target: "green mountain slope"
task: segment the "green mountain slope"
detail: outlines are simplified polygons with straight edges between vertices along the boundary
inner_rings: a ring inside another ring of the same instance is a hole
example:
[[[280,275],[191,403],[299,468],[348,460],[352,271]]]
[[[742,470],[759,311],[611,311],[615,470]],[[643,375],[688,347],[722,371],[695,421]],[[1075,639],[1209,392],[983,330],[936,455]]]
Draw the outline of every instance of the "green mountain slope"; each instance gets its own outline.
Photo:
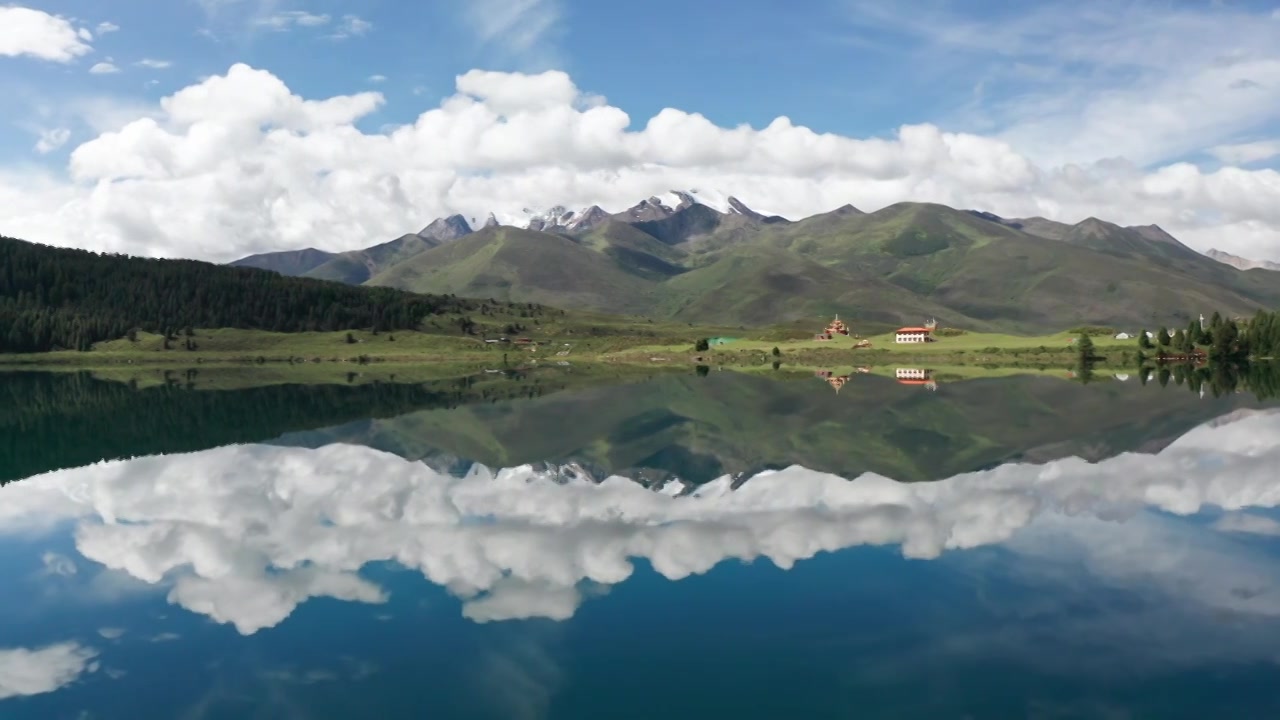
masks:
[[[300,250],[275,252],[252,255],[227,264],[234,267],[249,267],[273,271],[288,276],[300,276],[334,258],[335,254],[311,248],[307,248]]]
[[[322,264],[305,273],[305,277],[335,281],[358,285],[364,283],[374,276],[395,265],[441,244],[414,234],[407,234],[395,240],[358,251],[352,251],[339,254]]]
[[[1013,330],[1032,331],[1084,323],[1123,325],[1187,319],[1212,310],[1243,314],[1280,302],[1280,282],[1270,287],[1199,256],[1179,245],[1144,240],[1136,231],[1088,221],[1071,229],[1061,241],[1032,236],[1005,225],[936,204],[901,203],[876,212],[826,222],[819,228],[809,228],[806,222],[762,231],[757,242],[795,252],[842,271],[869,273],[950,310],[952,315],[937,316],[947,325],[956,314]],[[1115,238],[1116,246],[1102,251],[1088,245],[1104,245],[1106,238]]]
[[[344,253],[309,271],[308,276],[434,293],[445,293],[723,325],[764,325],[839,313],[855,321],[916,324],[934,316],[944,325],[1017,332],[1055,331],[1086,323],[1135,329],[1154,324],[1181,324],[1203,313],[1249,315],[1260,308],[1280,307],[1280,273],[1238,270],[1193,251],[1155,225],[1124,227],[1093,218],[1071,225],[1039,218],[1009,219],[978,211],[962,211],[936,204],[903,202],[866,214],[849,205],[793,222],[763,216],[748,209],[722,213],[699,203],[683,204],[675,211],[644,202],[631,214],[605,215],[575,231],[566,225],[543,232],[499,226],[463,237],[461,218],[444,219],[416,234],[355,253]],[[440,240],[427,237],[437,230],[455,234]]]
[[[585,246],[603,253],[612,260],[624,271],[650,280],[661,281],[682,273],[686,268],[682,265],[688,260],[688,253],[680,248],[669,245],[628,223],[610,220],[597,226],[578,240]]]
[[[600,240],[590,243],[555,234],[499,226],[475,233],[453,243],[426,251],[372,278],[369,285],[405,288],[435,288],[434,292],[455,294],[459,296],[528,302],[543,302],[537,298],[554,298],[567,309],[588,309],[619,314],[639,314],[652,309],[657,303],[657,283],[645,277],[645,272],[634,268],[635,260],[621,264],[605,251],[611,247],[621,247]],[[637,254],[652,257],[633,248]]]
[[[933,316],[950,316],[951,323],[982,330],[987,325],[971,318],[957,316],[955,312],[935,302],[857,268],[836,268],[769,245],[748,245],[723,252],[712,262],[674,278],[664,284],[663,314],[691,322],[707,317],[717,317],[727,324],[759,325],[811,318],[816,328],[833,314],[839,314],[856,324],[867,322],[898,324],[918,323]]]
[[[417,233],[406,234],[397,239],[361,250],[343,253],[306,273],[307,277],[342,282],[350,284],[361,284],[390,268],[428,250],[454,241],[471,233],[473,229],[461,215],[453,215],[435,220]]]

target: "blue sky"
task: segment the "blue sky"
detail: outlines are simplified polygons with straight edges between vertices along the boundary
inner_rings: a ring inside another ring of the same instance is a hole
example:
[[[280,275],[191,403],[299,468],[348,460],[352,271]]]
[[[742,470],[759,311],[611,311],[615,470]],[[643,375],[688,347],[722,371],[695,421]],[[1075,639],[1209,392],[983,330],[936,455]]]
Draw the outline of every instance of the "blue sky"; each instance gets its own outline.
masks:
[[[425,156],[369,171],[368,181],[419,187],[411,200],[392,207],[345,208],[392,220],[359,219],[330,237],[332,202],[316,195],[320,209],[285,218],[250,239],[237,239],[235,251],[302,240],[337,248],[450,211],[511,213],[526,204],[624,204],[670,183],[712,185],[792,216],[851,202],[868,210],[902,199],[931,200],[1076,221],[1089,215],[1172,226],[1191,242],[1280,259],[1280,179],[1280,2],[1112,0],[1069,4],[938,0],[891,4],[868,0],[647,2],[642,6],[580,0],[438,0],[420,3],[340,0],[138,0],[110,4],[87,0],[21,0],[19,6],[48,19],[48,46],[0,31],[0,90],[12,108],[0,139],[0,199],[46,208],[38,215],[0,216],[0,225],[69,244],[210,257],[225,242],[212,237],[189,249],[149,206],[193,183],[237,183],[213,165],[194,168],[138,159],[148,147],[200,140],[174,118],[162,100],[243,64],[271,75],[286,93],[308,102],[378,93],[351,121],[359,154],[458,95],[458,78],[475,69],[505,72],[527,88],[543,71],[562,71],[574,90],[561,103],[579,113],[598,103],[628,116],[609,146],[627,147],[612,165],[591,157],[554,163],[571,152],[546,140],[545,157],[484,155],[427,182],[420,171],[441,169]],[[690,117],[710,121],[683,156],[673,150],[673,137],[644,130],[666,108],[691,139]],[[842,142],[811,142],[805,132],[763,133],[779,117]],[[422,135],[414,147],[436,147],[480,131],[453,126],[451,138]],[[649,174],[612,188],[598,172]],[[262,218],[217,218],[226,228],[263,227]],[[274,189],[294,199],[325,189],[295,184]],[[249,142],[232,153],[249,164],[265,147]],[[334,139],[308,136],[325,163]],[[477,174],[498,178],[482,193],[466,183]],[[736,141],[753,146],[753,163],[738,162]],[[756,133],[749,140],[733,133],[745,123]],[[338,168],[325,166],[308,175],[325,178]],[[1110,183],[1124,185],[1112,192],[1092,192]],[[908,127],[928,128],[904,140]],[[148,117],[157,127],[130,126]],[[280,119],[258,118],[264,129]]]
[[[604,95],[638,119],[650,117],[666,106],[699,112],[721,125],[765,125],[779,114],[816,129],[859,135],[890,134],[899,124],[928,121],[961,111],[974,93],[970,85],[931,81],[928,91],[907,94],[894,87],[904,79],[903,60],[923,43],[919,38],[882,36],[858,27],[844,3],[822,1],[801,9],[771,2],[712,2],[692,7],[680,0],[651,0],[640,10],[620,3],[523,3],[532,8],[518,18],[526,27],[550,16],[555,23],[526,42],[516,30],[490,30],[477,15],[501,15],[500,2],[475,3],[495,10],[468,10],[465,0],[426,3],[317,1],[300,4],[231,0],[120,3],[115,8],[88,0],[33,2],[30,6],[78,20],[91,29],[106,21],[122,29],[95,37],[93,54],[74,66],[37,62],[7,63],[0,75],[4,91],[34,105],[86,105],[91,98],[110,97],[115,104],[148,103],[239,61],[268,69],[305,97],[326,97],[375,87],[388,97],[384,109],[365,119],[366,127],[409,121],[454,91],[454,77],[473,68],[526,71],[557,69],[568,70],[579,86]],[[371,24],[364,34],[337,40],[346,15]],[[121,72],[90,76],[83,66],[109,57]],[[21,134],[5,133],[5,151],[19,154],[31,148]],[[135,65],[149,58],[173,64],[163,70]]]
[[[726,0],[689,5],[681,0],[651,0],[642,7],[590,1],[446,0],[423,2],[315,0],[293,3],[270,0],[135,0],[110,6],[94,0],[50,0],[29,6],[80,21],[95,32],[94,53],[75,66],[32,61],[0,65],[0,81],[6,94],[33,105],[88,104],[93,97],[119,104],[147,104],[237,62],[268,69],[303,97],[327,97],[376,87],[388,97],[384,107],[364,120],[363,126],[407,122],[454,91],[454,77],[474,68],[523,71],[567,70],[579,87],[603,95],[636,118],[649,118],[666,106],[701,113],[720,126],[765,125],[780,114],[814,129],[856,136],[887,135],[903,124],[932,122],[953,130],[985,132],[1004,129],[1006,105],[1021,93],[1036,93],[1049,83],[1086,84],[1104,92],[1137,68],[1112,67],[1027,46],[1038,33],[1054,33],[1052,5],[1044,5],[1045,28],[1019,27],[1029,13],[1011,13],[1006,2],[919,2],[909,11],[876,9],[872,3],[830,0],[796,4]],[[1263,17],[1280,3],[1258,2],[1198,3],[1206,14],[1252,11]],[[109,57],[120,73],[87,75],[84,67]],[[1280,135],[1275,118],[1237,139]],[[7,151],[30,149],[20,134],[5,132]],[[1144,22],[1142,11],[1112,13],[1123,21]],[[963,34],[986,29],[989,42],[970,42]],[[163,70],[136,66],[149,59],[173,64]],[[121,30],[99,34],[99,23],[111,23]],[[907,22],[907,18],[936,24],[924,30]],[[1020,40],[1001,40],[1003,34],[1026,33]]]

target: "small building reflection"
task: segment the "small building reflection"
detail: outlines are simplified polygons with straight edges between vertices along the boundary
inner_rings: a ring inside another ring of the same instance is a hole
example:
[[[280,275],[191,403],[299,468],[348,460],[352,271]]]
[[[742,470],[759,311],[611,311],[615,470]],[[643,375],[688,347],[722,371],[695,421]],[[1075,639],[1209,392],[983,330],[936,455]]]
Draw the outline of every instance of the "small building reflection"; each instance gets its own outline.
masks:
[[[905,385],[920,386],[932,391],[937,391],[937,384],[932,375],[932,370],[920,368],[897,368],[895,371],[895,377],[899,383]]]

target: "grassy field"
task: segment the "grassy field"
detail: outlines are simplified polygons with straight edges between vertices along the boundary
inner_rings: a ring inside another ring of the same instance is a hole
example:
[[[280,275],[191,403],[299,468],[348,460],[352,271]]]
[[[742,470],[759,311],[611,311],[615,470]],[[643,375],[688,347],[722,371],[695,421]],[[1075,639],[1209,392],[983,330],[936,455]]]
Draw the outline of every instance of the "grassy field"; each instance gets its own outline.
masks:
[[[789,366],[825,367],[840,363],[878,365],[896,362],[931,362],[936,365],[1039,365],[1066,366],[1075,358],[1074,335],[1063,333],[1042,336],[966,333],[925,344],[896,344],[891,334],[871,336],[872,347],[855,349],[855,338],[839,337],[828,342],[797,338],[795,328],[751,329],[693,327],[683,324],[627,320],[602,316],[575,319],[573,324],[546,322],[520,335],[537,341],[536,349],[510,344],[488,344],[480,338],[418,332],[344,332],[278,333],[230,329],[196,330],[190,339],[197,349],[187,350],[185,335],[166,342],[163,336],[139,333],[135,341],[123,339],[97,344],[91,352],[63,352],[0,356],[0,366],[53,366],[98,367],[118,365],[146,365],[181,367],[213,363],[249,364],[286,363],[297,365],[358,364],[440,365],[472,371],[534,363],[577,362],[649,364],[662,363],[737,365],[769,365],[776,359]],[[1094,339],[1098,354],[1107,358],[1109,364],[1126,363],[1138,352],[1137,340],[1120,341],[1099,337]],[[700,354],[693,350],[697,337],[736,338]],[[781,355],[771,355],[775,346]]]
[[[122,339],[99,343],[89,352],[68,351],[0,356],[0,364],[19,365],[133,363],[180,364],[203,362],[359,362],[362,358],[374,362],[491,363],[507,354],[511,362],[518,362],[522,356],[545,355],[566,349],[575,354],[602,355],[659,339],[692,348],[693,337],[708,330],[669,324],[642,324],[610,318],[566,325],[547,322],[515,335],[534,339],[541,347],[536,354],[512,344],[486,344],[482,338],[421,332],[388,332],[350,331],[286,333],[231,329],[196,329],[191,339],[196,350],[186,350],[187,337],[180,335],[167,343],[160,334],[138,333],[135,341]]]
[[[880,377],[895,378],[896,369],[908,367],[926,369],[930,372],[930,379],[940,383],[979,379],[1004,378],[1019,376],[1035,376],[1072,379],[1070,372],[1060,366],[1027,364],[1000,366],[978,365],[940,365],[929,363],[913,364],[903,363],[871,366],[832,365],[825,366],[781,365],[776,371],[770,365],[734,367],[728,369],[749,374],[792,377],[810,377],[819,371],[830,371],[836,374],[848,374],[853,377],[863,374],[856,369],[860,366],[866,370],[866,374]],[[1110,374],[1102,373],[1097,379],[1111,378]]]
[[[921,362],[952,365],[1040,365],[1062,367],[1075,363],[1077,357],[1074,342],[1078,336],[1070,333],[1059,333],[1041,336],[1023,336],[989,333],[965,333],[961,335],[940,338],[935,342],[924,344],[897,344],[892,333],[866,337],[872,344],[870,348],[854,348],[859,339],[841,336],[827,342],[810,339],[798,340],[741,339],[712,347],[704,353],[695,353],[687,346],[653,344],[637,346],[622,354],[639,357],[645,355],[668,358],[693,356],[702,357],[705,364],[770,364],[775,359],[789,366],[829,367],[833,364],[877,365],[896,362]],[[1131,362],[1139,348],[1136,340],[1117,341],[1109,337],[1094,337],[1095,353],[1103,358],[1104,364],[1123,364]],[[775,357],[772,353],[775,346],[780,354]]]
[[[959,351],[976,352],[988,349],[1001,350],[1031,350],[1043,347],[1050,352],[1072,352],[1077,334],[1065,333],[1037,336],[1023,336],[993,333],[967,333],[951,337],[941,337],[935,342],[924,344],[897,344],[893,332],[864,338],[872,343],[871,351],[910,355],[954,354]],[[807,340],[793,340],[780,344],[762,340],[742,339],[720,347],[727,351],[770,351],[776,345],[783,351],[796,351],[822,349],[836,349],[851,350],[859,340],[851,337],[838,336],[830,341]],[[1118,341],[1111,338],[1093,337],[1094,344],[1100,352],[1110,349],[1137,351],[1137,340]],[[869,351],[861,348],[859,352]]]

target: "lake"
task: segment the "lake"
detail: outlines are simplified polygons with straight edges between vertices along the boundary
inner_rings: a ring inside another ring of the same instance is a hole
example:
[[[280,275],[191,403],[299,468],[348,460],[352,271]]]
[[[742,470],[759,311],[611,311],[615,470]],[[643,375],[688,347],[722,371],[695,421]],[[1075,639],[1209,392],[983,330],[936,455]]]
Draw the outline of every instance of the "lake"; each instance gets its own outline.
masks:
[[[0,718],[979,718],[1280,717],[1280,404],[1268,383],[1230,375],[1098,373],[1086,384],[1064,372],[901,372],[816,376],[812,372],[680,370],[656,374],[568,366],[408,382],[383,369],[361,368],[334,382],[299,384],[283,368],[0,374]]]

